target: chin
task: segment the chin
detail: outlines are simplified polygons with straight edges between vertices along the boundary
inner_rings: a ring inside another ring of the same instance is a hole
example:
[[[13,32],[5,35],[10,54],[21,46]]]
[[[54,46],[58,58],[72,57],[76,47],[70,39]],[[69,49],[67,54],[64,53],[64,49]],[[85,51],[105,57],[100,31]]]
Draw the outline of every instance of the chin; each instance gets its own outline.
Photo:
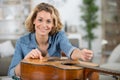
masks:
[[[49,35],[46,33],[42,33],[39,35],[44,36]]]

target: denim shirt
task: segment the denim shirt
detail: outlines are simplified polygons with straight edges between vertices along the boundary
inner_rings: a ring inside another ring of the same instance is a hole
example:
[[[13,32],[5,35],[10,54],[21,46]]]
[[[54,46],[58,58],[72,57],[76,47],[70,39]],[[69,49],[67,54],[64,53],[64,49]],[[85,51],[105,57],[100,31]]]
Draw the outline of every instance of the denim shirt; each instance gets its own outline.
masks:
[[[25,35],[21,37],[21,38],[17,40],[14,54],[11,64],[9,67],[8,74],[9,76],[13,76],[15,75],[14,70],[15,66],[20,63],[20,62],[32,49],[36,49],[37,48],[37,44],[36,40],[35,33],[29,33]],[[61,51],[63,51],[68,58],[70,58],[72,51],[77,47],[72,46],[67,37],[64,31],[61,31],[51,36],[49,36],[49,41],[48,39],[49,44],[48,49],[48,55],[52,57],[61,57]]]

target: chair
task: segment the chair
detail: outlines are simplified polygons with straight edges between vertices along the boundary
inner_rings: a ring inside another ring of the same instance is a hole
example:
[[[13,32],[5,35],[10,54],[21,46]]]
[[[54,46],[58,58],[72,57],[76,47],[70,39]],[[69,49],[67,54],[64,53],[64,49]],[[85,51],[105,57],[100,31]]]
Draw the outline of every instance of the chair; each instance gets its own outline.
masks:
[[[108,59],[107,63],[100,65],[100,67],[107,68],[114,70],[120,71],[120,43],[119,45],[115,47]],[[100,80],[118,80],[112,77],[113,76],[107,76],[109,75],[105,76],[107,75],[100,75]]]
[[[80,48],[81,48],[82,38],[80,33],[69,33],[68,36],[68,38],[73,46]]]
[[[108,63],[113,63],[117,62],[120,63],[120,44],[116,47],[115,48],[110,56],[108,60]]]

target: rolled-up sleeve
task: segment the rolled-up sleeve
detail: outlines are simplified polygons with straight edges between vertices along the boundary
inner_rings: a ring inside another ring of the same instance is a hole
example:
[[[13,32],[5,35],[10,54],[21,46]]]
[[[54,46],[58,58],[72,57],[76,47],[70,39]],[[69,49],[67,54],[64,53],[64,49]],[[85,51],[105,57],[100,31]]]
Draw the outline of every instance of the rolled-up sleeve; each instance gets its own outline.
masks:
[[[14,54],[10,65],[8,71],[8,76],[14,76],[15,75],[15,71],[14,70],[16,65],[19,64],[22,59],[22,54],[20,45],[20,41],[18,40],[16,44],[16,46]]]
[[[70,42],[65,33],[66,32],[61,32],[59,38],[60,36],[59,40],[60,38],[59,43],[60,47],[62,51],[66,54],[66,56],[70,58],[72,53],[74,49],[75,49],[77,48],[73,46]]]
[[[8,73],[8,76],[14,76],[15,74],[14,69],[16,68],[12,68]]]

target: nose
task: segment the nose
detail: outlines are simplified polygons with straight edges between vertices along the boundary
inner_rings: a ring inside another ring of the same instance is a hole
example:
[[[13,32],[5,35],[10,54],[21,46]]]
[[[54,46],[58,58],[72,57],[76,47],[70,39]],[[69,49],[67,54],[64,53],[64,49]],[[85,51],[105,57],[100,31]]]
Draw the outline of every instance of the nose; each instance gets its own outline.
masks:
[[[44,21],[42,25],[45,29],[47,26],[46,21],[45,23]]]

